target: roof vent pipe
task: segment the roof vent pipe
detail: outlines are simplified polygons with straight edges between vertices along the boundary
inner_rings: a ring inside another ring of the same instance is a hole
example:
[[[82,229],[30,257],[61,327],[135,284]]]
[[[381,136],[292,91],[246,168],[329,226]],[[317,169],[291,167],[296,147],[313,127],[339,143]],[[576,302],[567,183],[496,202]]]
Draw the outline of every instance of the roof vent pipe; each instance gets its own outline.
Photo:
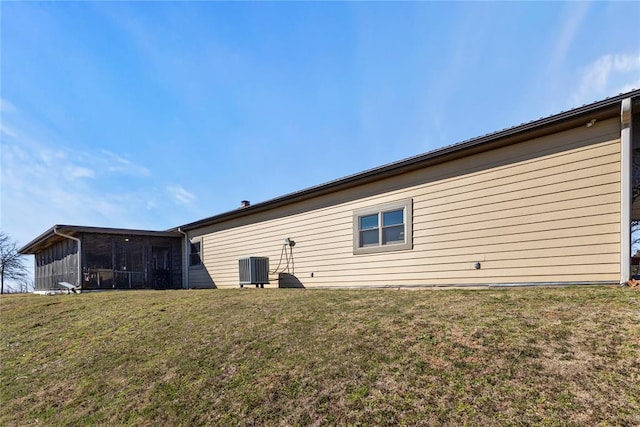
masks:
[[[250,206],[250,201],[246,200],[242,200],[241,203],[240,209],[241,208],[245,208]]]

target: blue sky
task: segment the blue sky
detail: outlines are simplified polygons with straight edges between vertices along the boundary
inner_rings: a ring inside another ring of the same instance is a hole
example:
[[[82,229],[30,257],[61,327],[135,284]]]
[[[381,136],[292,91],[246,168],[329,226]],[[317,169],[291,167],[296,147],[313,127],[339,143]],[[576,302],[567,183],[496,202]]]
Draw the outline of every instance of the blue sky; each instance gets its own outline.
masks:
[[[243,199],[259,202],[291,192],[640,87],[640,2],[397,3],[377,2],[33,2],[25,3],[1,2],[0,48],[1,228],[23,245],[54,224],[165,229],[237,208]]]

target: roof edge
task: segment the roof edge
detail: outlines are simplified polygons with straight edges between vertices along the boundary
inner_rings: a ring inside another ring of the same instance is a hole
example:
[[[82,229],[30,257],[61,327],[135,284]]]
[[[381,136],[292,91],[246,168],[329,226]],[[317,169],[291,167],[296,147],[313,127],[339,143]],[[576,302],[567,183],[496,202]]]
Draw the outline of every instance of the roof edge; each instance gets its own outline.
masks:
[[[54,225],[54,226],[50,228],[28,243],[18,250],[18,253],[23,255],[32,254],[34,253],[30,250],[56,233],[54,231],[58,225]]]
[[[599,115],[610,118],[620,114],[618,106],[624,99],[640,97],[640,88],[624,93],[575,108],[495,132],[470,139],[401,160],[387,164],[281,196],[240,209],[232,210],[173,228],[167,231],[187,231],[235,218],[277,207],[292,201],[300,201],[332,191],[366,183],[380,178],[397,174],[426,165],[431,162],[450,160],[450,156],[456,154],[460,155],[464,152],[473,149],[477,150],[495,148],[491,145],[504,141],[505,144],[521,142],[526,139],[541,136],[560,131],[559,126],[570,123],[586,115]],[[538,135],[529,135],[539,131],[544,131],[549,130]]]
[[[120,234],[134,236],[144,236],[169,237],[182,238],[181,234],[174,231],[159,231],[132,229],[87,226],[69,225],[56,224],[19,249],[17,252],[24,255],[36,253],[37,248],[49,239],[56,235],[56,230],[66,233],[73,232],[112,234]]]

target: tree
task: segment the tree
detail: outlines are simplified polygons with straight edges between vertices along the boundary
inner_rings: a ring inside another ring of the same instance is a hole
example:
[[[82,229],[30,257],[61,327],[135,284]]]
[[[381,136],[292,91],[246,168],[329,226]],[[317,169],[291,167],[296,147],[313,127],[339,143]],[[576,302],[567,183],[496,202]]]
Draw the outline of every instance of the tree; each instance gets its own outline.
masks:
[[[5,294],[12,293],[29,293],[34,291],[34,285],[32,279],[29,277],[25,277],[17,281],[14,281],[13,284],[7,285],[4,290]]]
[[[22,255],[18,253],[18,246],[16,242],[11,239],[8,235],[0,231],[0,294],[4,294],[4,285],[5,279],[14,280],[18,281],[23,280],[27,277],[27,270],[22,261]]]
[[[34,284],[32,278],[28,277],[25,277],[18,282],[19,290],[20,293],[28,293],[33,291],[34,289]]]

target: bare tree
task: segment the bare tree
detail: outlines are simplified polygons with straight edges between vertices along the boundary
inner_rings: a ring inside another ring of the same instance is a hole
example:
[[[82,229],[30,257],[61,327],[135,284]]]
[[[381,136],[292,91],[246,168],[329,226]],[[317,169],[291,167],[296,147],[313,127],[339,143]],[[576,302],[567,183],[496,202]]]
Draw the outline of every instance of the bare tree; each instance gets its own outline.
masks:
[[[34,289],[34,285],[32,279],[29,277],[24,277],[14,282],[13,286],[7,285],[4,293],[9,293],[10,291],[16,293],[31,293]]]
[[[18,253],[18,246],[16,242],[11,239],[8,235],[1,231],[0,232],[0,294],[4,294],[4,286],[5,278],[11,280],[20,281],[26,279],[27,275],[27,270],[22,261],[22,255]]]
[[[32,279],[33,278],[26,277],[20,281],[20,284],[21,292],[26,293],[33,292],[34,290],[34,283]]]

